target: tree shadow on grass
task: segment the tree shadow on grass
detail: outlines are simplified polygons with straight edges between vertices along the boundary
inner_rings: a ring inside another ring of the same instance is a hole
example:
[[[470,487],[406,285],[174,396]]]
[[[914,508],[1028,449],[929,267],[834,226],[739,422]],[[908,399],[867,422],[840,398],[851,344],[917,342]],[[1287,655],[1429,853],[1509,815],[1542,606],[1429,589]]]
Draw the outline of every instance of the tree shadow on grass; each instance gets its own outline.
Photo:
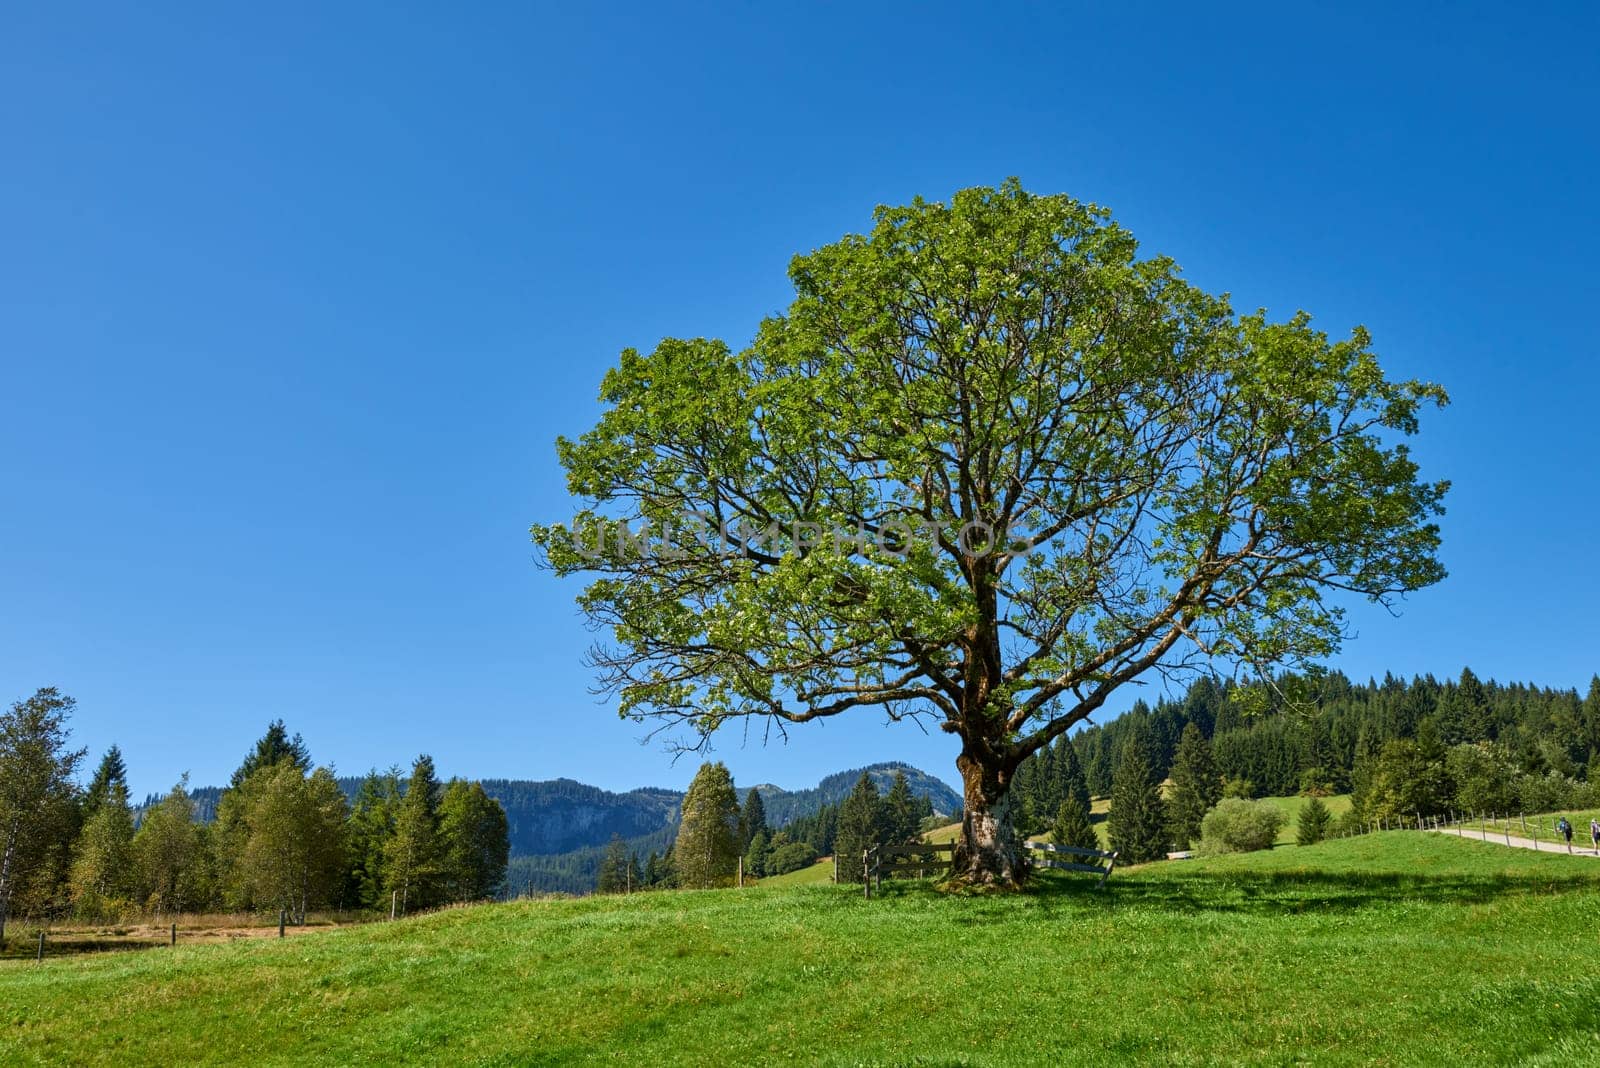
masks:
[[[1304,869],[1277,871],[1207,871],[1113,880],[1104,889],[1060,879],[1036,879],[1028,891],[1043,907],[1064,906],[1093,909],[1147,909],[1240,914],[1290,914],[1300,912],[1344,912],[1406,904],[1454,904],[1481,905],[1514,898],[1600,892],[1600,881],[1587,874],[1427,873],[1366,872]]]
[[[1600,892],[1600,879],[1593,874],[1508,873],[1410,873],[1312,870],[1240,871],[1198,869],[1191,872],[1138,872],[1119,878],[1115,874],[1103,889],[1093,876],[1076,878],[1052,873],[1036,875],[1020,895],[978,896],[963,900],[962,915],[950,918],[957,923],[978,923],[1007,914],[1014,916],[1018,904],[1048,912],[1104,913],[1126,910],[1226,914],[1281,915],[1308,912],[1348,912],[1399,905],[1485,904],[1517,898]],[[886,882],[872,896],[888,900],[940,895],[928,882]]]

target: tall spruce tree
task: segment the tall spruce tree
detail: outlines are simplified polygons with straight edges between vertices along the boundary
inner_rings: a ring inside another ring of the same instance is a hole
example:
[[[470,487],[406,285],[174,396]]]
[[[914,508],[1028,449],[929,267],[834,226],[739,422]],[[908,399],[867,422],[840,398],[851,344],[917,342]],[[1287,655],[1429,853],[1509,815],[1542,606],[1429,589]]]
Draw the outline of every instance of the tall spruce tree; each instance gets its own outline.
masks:
[[[764,801],[758,789],[753,787],[747,792],[740,816],[740,845],[742,851],[747,852],[753,839],[759,834],[766,834],[770,832],[765,813]]]
[[[1594,675],[1591,680],[1581,706],[1581,715],[1585,737],[1590,753],[1589,759],[1592,764],[1600,755],[1600,675]],[[1590,781],[1595,782],[1595,778],[1591,774]]]
[[[896,770],[889,791],[882,801],[882,839],[887,842],[900,843],[914,842],[920,837],[920,820],[917,807],[909,786],[909,782],[903,771]]]
[[[1141,730],[1125,742],[1114,774],[1108,825],[1108,836],[1111,847],[1124,863],[1140,863],[1161,858],[1165,854],[1167,839],[1165,813],[1147,734]]]
[[[1050,827],[1051,840],[1058,845],[1089,849],[1101,849],[1100,841],[1091,821],[1088,809],[1074,800],[1068,799],[1062,801],[1058,808],[1056,817]]]
[[[1304,725],[1299,756],[1299,785],[1301,792],[1310,794],[1327,793],[1336,789],[1344,777],[1333,752],[1331,739],[1326,725],[1321,716],[1310,718]]]
[[[301,772],[311,771],[311,758],[308,748],[298,733],[290,737],[281,718],[270,722],[266,731],[233,774],[230,781],[230,788],[237,788],[256,771],[276,765],[285,760],[292,761]]]
[[[1091,794],[1087,779],[1087,774],[1079,758],[1076,746],[1070,738],[1064,737],[1058,741],[1058,774],[1061,784],[1061,799],[1074,801],[1082,805],[1085,811],[1090,810]]]
[[[1303,846],[1316,844],[1326,838],[1332,821],[1332,816],[1329,809],[1319,796],[1313,795],[1307,799],[1297,816],[1297,844]]]
[[[389,893],[385,883],[385,852],[395,831],[402,794],[398,767],[392,767],[382,774],[373,769],[364,777],[354,797],[348,822],[348,852],[350,863],[348,895],[351,902],[365,909],[388,910]]]
[[[703,764],[685,794],[678,834],[673,853],[674,866],[679,886],[685,888],[705,888],[727,885],[734,879],[741,851],[739,836],[740,811],[733,780],[725,764],[716,762]]]
[[[118,746],[113,744],[105,753],[84,793],[83,804],[83,813],[86,821],[91,818],[114,788],[120,786],[125,803],[128,796],[128,787],[125,762]]]
[[[1037,830],[1044,814],[1039,797],[1041,776],[1040,769],[1044,749],[1019,764],[1013,776],[1009,793],[1011,800],[1011,816],[1014,829],[1017,835],[1025,838]]]
[[[653,849],[649,854],[643,870],[643,885],[652,888],[656,887],[661,881],[661,874],[662,870],[660,857]]]
[[[864,772],[839,809],[835,840],[835,847],[839,860],[838,870],[841,881],[858,882],[864,879],[864,853],[881,843],[883,816],[880,795],[869,773]]]
[[[597,893],[606,894],[624,893],[629,890],[628,879],[629,874],[627,849],[624,841],[619,834],[613,834],[602,857],[595,888]]]
[[[425,754],[417,757],[397,812],[395,830],[385,851],[385,881],[391,892],[397,892],[399,911],[428,907],[436,903],[442,857],[438,833],[438,804],[440,791],[431,757]]]
[[[1210,745],[1196,724],[1190,723],[1183,729],[1171,775],[1171,788],[1165,802],[1171,841],[1180,849],[1186,849],[1200,837],[1200,824],[1206,812],[1221,800],[1222,783]]]
[[[1057,806],[1055,817],[1050,829],[1051,840],[1057,844],[1097,850],[1102,845],[1092,824],[1090,795],[1083,771],[1071,742],[1064,739],[1058,747],[1057,766],[1061,800]]]
[[[630,893],[644,888],[644,873],[637,851],[630,851],[628,859],[626,886]]]
[[[763,830],[757,832],[751,840],[745,852],[745,872],[759,877],[767,874],[767,860],[771,847],[767,832]]]

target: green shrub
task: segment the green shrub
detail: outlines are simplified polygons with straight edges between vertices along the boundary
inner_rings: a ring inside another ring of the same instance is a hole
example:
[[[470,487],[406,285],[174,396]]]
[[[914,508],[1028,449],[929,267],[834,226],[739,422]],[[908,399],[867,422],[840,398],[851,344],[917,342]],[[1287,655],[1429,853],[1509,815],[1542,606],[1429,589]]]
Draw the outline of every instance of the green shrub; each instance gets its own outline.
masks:
[[[1593,801],[1594,793],[1590,785],[1579,782],[1555,771],[1549,771],[1545,775],[1525,774],[1516,778],[1515,787],[1520,811],[1529,813],[1555,811],[1559,809],[1587,807]],[[1512,811],[1509,807],[1501,811],[1508,814]]]
[[[817,858],[816,852],[809,844],[802,842],[789,842],[774,849],[767,855],[764,875],[780,875],[806,867],[815,862]]]
[[[1247,779],[1226,779],[1223,785],[1223,798],[1234,798],[1247,799],[1255,797],[1258,791],[1254,782]]]
[[[1283,812],[1271,803],[1250,801],[1238,798],[1225,798],[1205,816],[1202,822],[1201,852],[1210,854],[1254,851],[1270,848],[1274,843],[1284,820]]]

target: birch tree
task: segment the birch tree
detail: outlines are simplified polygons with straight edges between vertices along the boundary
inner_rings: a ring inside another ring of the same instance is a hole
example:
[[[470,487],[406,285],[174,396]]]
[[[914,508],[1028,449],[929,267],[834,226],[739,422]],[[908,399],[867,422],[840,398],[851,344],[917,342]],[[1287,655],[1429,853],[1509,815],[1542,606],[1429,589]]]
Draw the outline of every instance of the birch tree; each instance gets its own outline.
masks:
[[[64,851],[72,827],[64,811],[71,805],[74,793],[73,777],[86,750],[68,748],[66,723],[77,703],[51,686],[39,690],[31,697],[14,703],[0,717],[0,944],[4,941],[6,922],[18,890],[52,860],[52,854]]]

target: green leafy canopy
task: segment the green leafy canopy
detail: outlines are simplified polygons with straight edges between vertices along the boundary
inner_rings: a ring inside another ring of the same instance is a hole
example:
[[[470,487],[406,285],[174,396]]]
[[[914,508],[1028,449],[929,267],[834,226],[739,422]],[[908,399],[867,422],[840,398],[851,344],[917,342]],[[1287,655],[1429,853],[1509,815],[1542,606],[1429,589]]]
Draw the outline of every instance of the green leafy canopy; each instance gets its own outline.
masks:
[[[1436,518],[1448,484],[1423,481],[1402,439],[1416,431],[1421,408],[1447,402],[1440,386],[1385,378],[1363,328],[1332,341],[1302,313],[1277,323],[1188,284],[1167,257],[1140,258],[1135,239],[1102,209],[1062,195],[1033,196],[1015,182],[876,211],[873,228],[793,259],[794,302],[740,351],[712,339],[666,339],[648,353],[627,349],[601,385],[605,412],[590,433],[557,444],[571,492],[583,501],[574,524],[533,527],[544,560],[559,574],[588,576],[580,606],[612,638],[592,655],[623,714],[689,723],[703,738],[732,716],[765,716],[780,727],[870,706],[896,717],[926,715],[1009,766],[1097,709],[1116,688],[1150,670],[1172,672],[1216,660],[1258,669],[1326,657],[1345,637],[1341,610],[1328,596],[1341,590],[1383,601],[1441,580]],[[669,552],[627,552],[618,525],[680,526],[692,515],[709,528],[776,532],[762,541],[720,534],[675,539]],[[964,546],[955,533],[972,523],[1007,534],[993,547]],[[866,535],[861,540],[796,536],[795,522]]]

